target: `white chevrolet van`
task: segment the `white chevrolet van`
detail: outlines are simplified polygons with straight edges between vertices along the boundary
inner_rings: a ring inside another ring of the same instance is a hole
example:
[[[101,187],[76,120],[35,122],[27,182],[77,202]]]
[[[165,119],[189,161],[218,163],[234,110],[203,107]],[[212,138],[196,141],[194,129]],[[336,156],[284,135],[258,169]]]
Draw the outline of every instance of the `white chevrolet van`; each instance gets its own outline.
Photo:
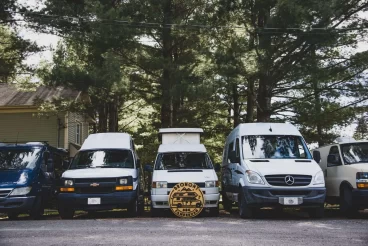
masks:
[[[132,138],[127,133],[99,133],[89,135],[74,158],[68,170],[63,172],[58,197],[60,218],[67,219],[72,218],[76,210],[94,211],[101,210],[109,210],[117,208],[127,208],[129,213],[135,217],[143,206],[143,184],[140,175],[140,166],[139,161]]]
[[[153,216],[157,215],[161,210],[170,208],[169,203],[169,196],[170,192],[175,185],[182,182],[189,182],[197,184],[204,194],[204,208],[209,209],[210,215],[217,216],[219,212],[219,199],[218,178],[213,165],[204,145],[200,143],[200,135],[204,131],[199,128],[169,128],[167,129],[160,129],[159,133],[162,138],[162,143],[159,147],[157,157],[153,167],[151,195],[151,212]],[[149,165],[146,170],[150,169]],[[218,164],[218,169],[221,167]]]
[[[368,208],[368,141],[357,141],[351,138],[338,138],[335,143],[330,145],[319,148],[313,151],[313,155],[320,153],[321,159],[320,164],[325,176],[327,193],[326,202],[332,204],[340,204],[340,209],[346,216],[353,216],[357,214],[358,210]]]
[[[223,155],[222,172],[222,197],[224,208],[229,211],[234,203],[238,204],[240,217],[245,218],[252,217],[257,210],[263,207],[299,207],[307,209],[311,217],[319,218],[323,216],[325,196],[326,192],[323,173],[320,167],[313,159],[301,134],[293,125],[284,123],[245,123],[235,128],[226,139]]]

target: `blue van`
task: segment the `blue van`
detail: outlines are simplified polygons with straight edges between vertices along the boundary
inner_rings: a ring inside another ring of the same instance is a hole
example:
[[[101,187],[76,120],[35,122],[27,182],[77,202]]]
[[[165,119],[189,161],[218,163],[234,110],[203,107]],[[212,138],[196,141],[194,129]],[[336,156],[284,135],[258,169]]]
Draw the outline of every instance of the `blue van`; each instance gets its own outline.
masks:
[[[16,219],[20,213],[28,213],[32,219],[39,219],[43,214],[45,206],[53,200],[56,196],[56,187],[62,171],[62,168],[68,165],[68,154],[65,150],[52,147],[46,143],[36,142],[32,142],[24,144],[6,144],[0,143],[0,213],[6,213],[10,219]]]

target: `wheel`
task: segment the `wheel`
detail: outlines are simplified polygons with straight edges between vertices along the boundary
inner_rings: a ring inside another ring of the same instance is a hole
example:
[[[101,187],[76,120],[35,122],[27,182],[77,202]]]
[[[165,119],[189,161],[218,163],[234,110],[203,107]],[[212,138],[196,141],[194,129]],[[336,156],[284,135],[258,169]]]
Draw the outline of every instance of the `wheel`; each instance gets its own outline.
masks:
[[[312,208],[308,209],[308,213],[310,217],[315,219],[319,219],[323,218],[324,214],[324,207],[323,205],[321,206],[316,208]]]
[[[358,214],[358,210],[357,208],[353,206],[352,196],[352,192],[350,188],[346,186],[345,186],[341,189],[340,194],[340,210],[345,216],[352,217],[356,216]]]
[[[127,210],[130,216],[132,217],[136,217],[138,214],[139,209],[138,208],[138,198],[137,198],[128,206]]]
[[[222,195],[222,204],[224,209],[229,212],[232,210],[232,201],[228,199],[228,198],[225,192],[223,192]]]
[[[30,211],[29,210],[29,215],[31,219],[36,220],[41,218],[44,213],[44,209],[42,199],[41,197],[36,197],[36,199]]]
[[[67,208],[59,207],[58,211],[61,218],[62,219],[73,219],[75,211],[72,209]]]
[[[218,217],[219,215],[219,207],[217,204],[217,207],[213,208],[209,208],[209,216],[214,217]]]
[[[16,220],[18,218],[19,214],[19,213],[14,212],[10,212],[8,213],[7,214],[8,218],[11,220]]]
[[[247,218],[252,218],[253,216],[253,209],[251,208],[247,205],[245,197],[242,191],[240,192],[239,193],[238,202],[239,212],[239,216],[244,219]]]

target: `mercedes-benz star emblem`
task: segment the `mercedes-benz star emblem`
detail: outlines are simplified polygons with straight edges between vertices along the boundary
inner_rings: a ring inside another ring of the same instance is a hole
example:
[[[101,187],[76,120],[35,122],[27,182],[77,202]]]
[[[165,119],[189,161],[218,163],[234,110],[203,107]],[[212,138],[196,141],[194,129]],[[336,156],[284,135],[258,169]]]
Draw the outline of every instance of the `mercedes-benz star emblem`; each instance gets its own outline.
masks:
[[[285,177],[285,183],[288,185],[293,185],[294,183],[294,178],[292,176],[288,175],[286,176]]]

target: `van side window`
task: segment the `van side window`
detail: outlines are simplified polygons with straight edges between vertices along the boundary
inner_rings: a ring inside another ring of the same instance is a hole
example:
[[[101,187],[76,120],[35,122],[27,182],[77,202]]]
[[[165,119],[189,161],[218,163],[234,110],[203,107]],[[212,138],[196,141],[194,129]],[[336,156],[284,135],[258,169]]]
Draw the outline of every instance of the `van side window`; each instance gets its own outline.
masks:
[[[231,151],[233,151],[234,142],[233,142],[229,144],[228,147],[227,155],[228,163],[231,163],[230,159],[229,159]]]
[[[341,160],[339,151],[338,146],[333,146],[330,148],[329,155],[334,155],[337,162],[340,162],[340,166],[341,164]]]
[[[235,145],[236,149],[235,147],[236,155],[236,159],[237,163],[240,163],[240,149],[239,138],[237,138],[236,141],[236,147]]]

